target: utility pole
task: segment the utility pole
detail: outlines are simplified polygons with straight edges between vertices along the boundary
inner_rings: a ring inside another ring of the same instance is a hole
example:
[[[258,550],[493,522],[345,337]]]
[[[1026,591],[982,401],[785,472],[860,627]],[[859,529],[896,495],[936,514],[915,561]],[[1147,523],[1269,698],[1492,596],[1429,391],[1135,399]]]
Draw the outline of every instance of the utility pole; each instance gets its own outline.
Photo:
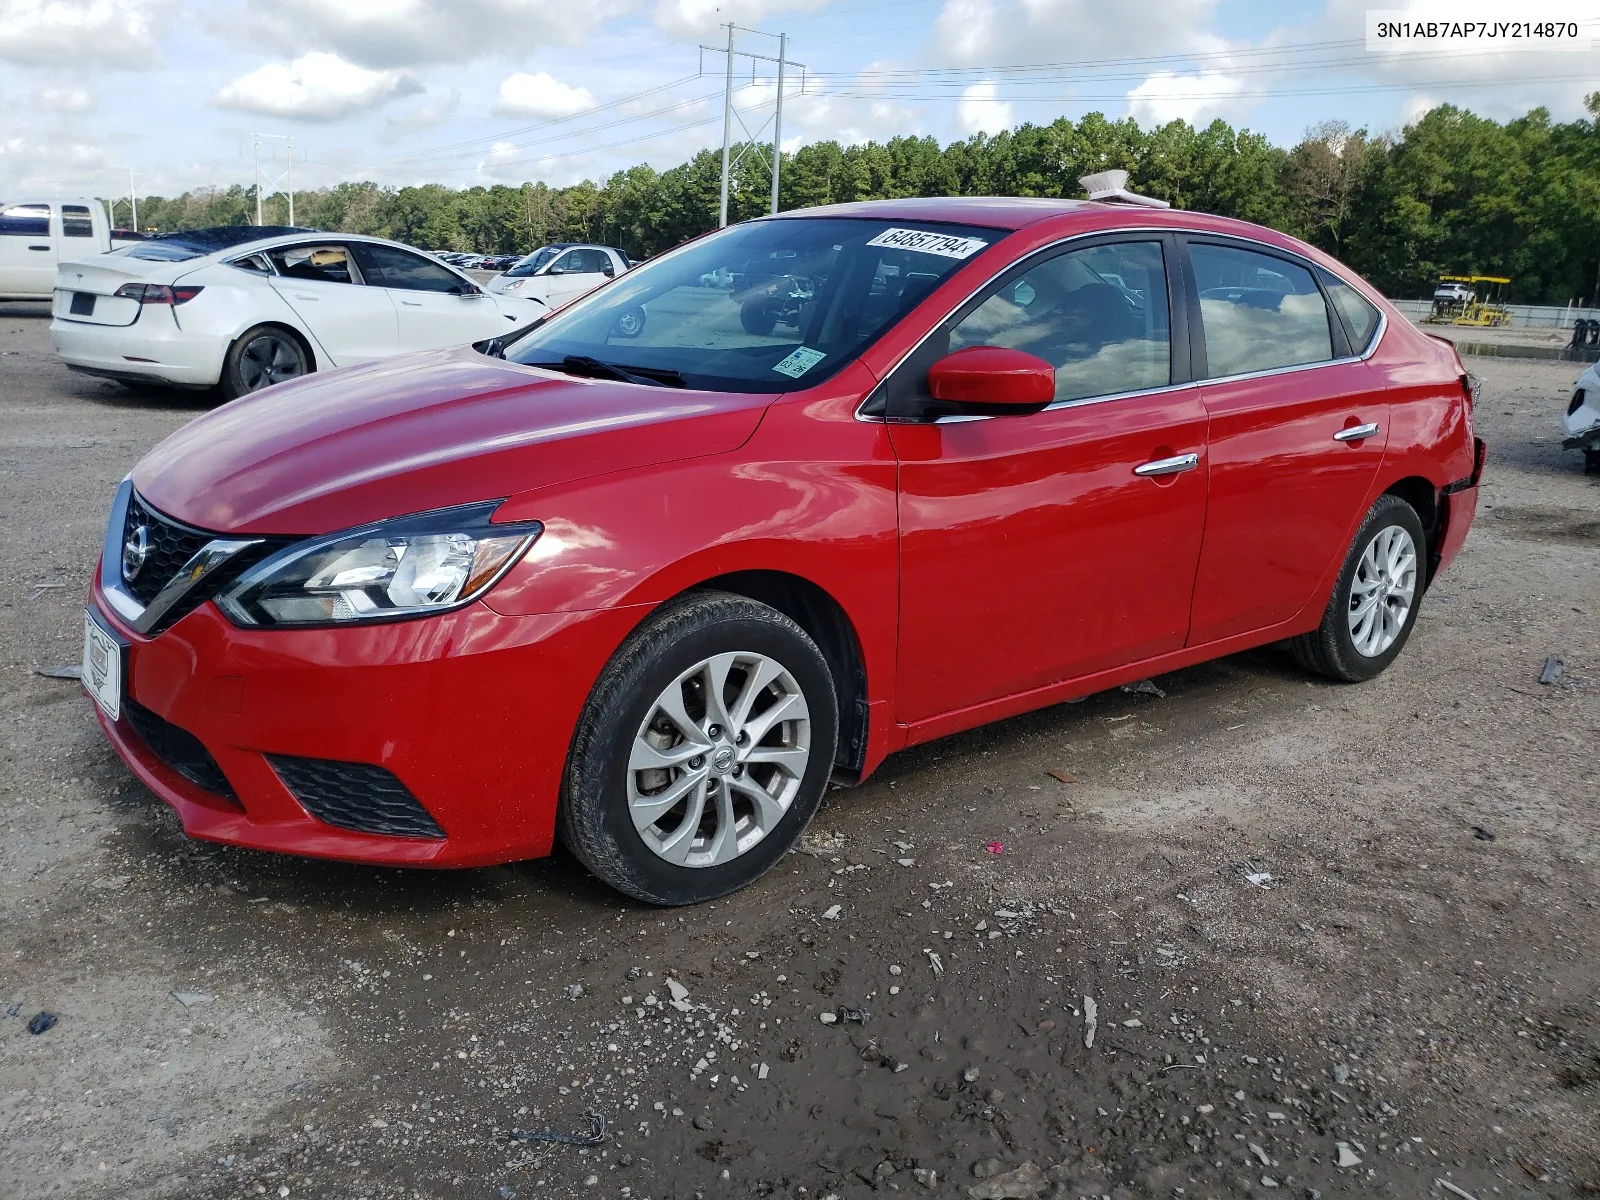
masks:
[[[775,63],[777,67],[777,90],[772,147],[772,180],[770,210],[777,213],[781,150],[781,122],[785,66],[798,67],[802,70],[802,95],[805,90],[805,64],[790,62],[786,59],[787,34],[771,35],[779,38],[779,54],[777,58],[734,49],[735,30],[758,34],[763,32],[734,25],[730,22],[726,26],[728,33],[726,47],[700,46],[701,52],[722,53],[727,57],[725,77],[723,145],[719,213],[719,228],[728,225],[731,173],[744,154],[755,146],[765,130],[766,121],[756,131],[751,131],[733,105],[733,61],[736,55],[752,60],[752,68],[757,61]],[[744,142],[736,153],[732,153],[732,124],[737,118],[745,136]]]
[[[287,159],[285,170],[268,180],[274,193],[278,190],[277,185],[281,182],[286,183],[288,204],[288,225],[294,225],[294,201],[292,179],[292,164],[293,156],[292,137],[285,135],[254,133],[255,178],[256,182],[256,226],[264,225],[263,212],[263,196],[260,159],[260,143],[262,138],[282,140],[286,143]]]
[[[779,182],[781,162],[781,135],[786,47],[786,33],[781,33],[777,69],[777,89],[773,139],[773,157],[772,161],[770,214],[777,215],[779,202]]]
[[[719,218],[719,229],[728,225],[729,192],[730,184],[730,164],[729,159],[732,116],[732,85],[734,53],[733,48],[735,25],[730,21],[727,26],[726,71],[723,142],[722,149]]]
[[[129,180],[130,190],[129,194],[131,213],[131,227],[136,233],[139,228],[137,214],[137,205],[135,187],[134,169],[129,166]]]

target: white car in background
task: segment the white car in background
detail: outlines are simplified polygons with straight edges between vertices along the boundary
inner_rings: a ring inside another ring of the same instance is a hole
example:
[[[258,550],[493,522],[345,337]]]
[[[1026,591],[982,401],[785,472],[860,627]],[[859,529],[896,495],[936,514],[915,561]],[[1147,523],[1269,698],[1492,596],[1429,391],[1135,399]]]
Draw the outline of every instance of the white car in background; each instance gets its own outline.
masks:
[[[1576,382],[1563,421],[1563,448],[1580,450],[1584,453],[1585,474],[1600,475],[1600,368],[1600,363],[1586,368]]]
[[[511,268],[489,280],[485,286],[493,294],[537,298],[553,309],[559,308],[629,269],[631,264],[624,253],[617,248],[583,243],[552,243],[525,257]]]
[[[541,300],[488,294],[465,274],[415,250],[384,239],[279,227],[224,227],[162,235],[123,249],[62,263],[57,271],[50,331],[54,346],[69,368],[135,385],[158,384],[202,388],[217,386],[230,398],[311,372],[407,352],[465,344],[507,334],[531,323],[550,310]]]

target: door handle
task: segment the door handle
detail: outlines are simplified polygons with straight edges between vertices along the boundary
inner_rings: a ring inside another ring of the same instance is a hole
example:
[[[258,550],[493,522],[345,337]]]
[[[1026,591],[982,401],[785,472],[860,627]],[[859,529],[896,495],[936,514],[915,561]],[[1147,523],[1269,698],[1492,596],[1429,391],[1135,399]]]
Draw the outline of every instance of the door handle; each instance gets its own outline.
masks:
[[[1189,471],[1198,467],[1199,453],[1189,453],[1150,461],[1134,468],[1134,475],[1146,478],[1172,475]]]
[[[1333,435],[1334,440],[1340,442],[1352,442],[1361,441],[1376,435],[1381,427],[1376,423],[1366,423],[1343,429]]]
[[[53,248],[49,245],[31,245],[27,248],[31,251],[37,251],[48,252]]]
[[[400,302],[403,306],[416,307],[422,307],[421,302],[408,301],[403,300]]]
[[[294,298],[307,301],[317,301],[321,298],[314,295],[302,294],[296,293]]]

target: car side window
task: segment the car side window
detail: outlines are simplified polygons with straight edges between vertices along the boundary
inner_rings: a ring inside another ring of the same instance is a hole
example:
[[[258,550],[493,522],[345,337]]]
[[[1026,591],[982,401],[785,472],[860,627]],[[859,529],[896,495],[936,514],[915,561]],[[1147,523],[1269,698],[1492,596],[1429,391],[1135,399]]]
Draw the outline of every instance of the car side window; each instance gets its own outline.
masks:
[[[1057,255],[1004,283],[949,330],[949,352],[972,346],[1002,346],[1032,353],[1056,367],[1056,402],[1146,390],[1167,385],[1171,378],[1171,340],[1164,254],[1159,241],[1132,241],[1097,245]]]
[[[394,247],[376,244],[355,242],[352,248],[363,275],[369,284],[392,289],[446,293],[459,293],[464,290],[462,280],[451,271],[416,254]]]
[[[615,277],[615,267],[610,253],[603,250],[595,250],[596,269],[608,278]]]
[[[94,231],[90,211],[87,206],[77,205],[63,205],[62,212],[63,235],[70,238],[93,237]]]
[[[1214,378],[1332,360],[1333,344],[1329,310],[1310,270],[1286,259],[1233,246],[1190,243],[1189,250],[1204,328],[1208,377]]]
[[[1379,323],[1380,311],[1352,287],[1336,277],[1324,272],[1321,281],[1344,323],[1350,346],[1357,355],[1362,354],[1368,349]]]
[[[0,209],[0,236],[48,237],[50,233],[50,210],[48,205],[38,204],[20,204]]]
[[[359,283],[360,281],[352,267],[348,249],[345,245],[322,244],[303,244],[267,251],[268,256],[279,274],[287,278],[340,283]]]
[[[558,258],[548,270],[547,274],[558,274],[579,273],[583,271],[582,251],[576,250],[569,250]]]

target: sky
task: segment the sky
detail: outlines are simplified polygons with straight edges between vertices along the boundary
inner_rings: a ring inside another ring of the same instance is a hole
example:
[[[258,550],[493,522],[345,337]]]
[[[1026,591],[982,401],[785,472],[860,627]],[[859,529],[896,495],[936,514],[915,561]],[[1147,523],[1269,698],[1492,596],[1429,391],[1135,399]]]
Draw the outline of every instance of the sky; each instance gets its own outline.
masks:
[[[751,133],[771,139],[779,32],[788,34],[782,137],[785,150],[828,137],[849,143],[915,133],[947,143],[977,133],[1097,111],[1149,127],[1178,117],[1200,124],[1219,116],[1290,147],[1315,123],[1339,119],[1374,132],[1397,129],[1444,101],[1502,120],[1543,104],[1560,120],[1583,116],[1583,95],[1600,89],[1600,50],[1379,53],[1367,50],[1367,9],[1351,0],[548,0],[0,0],[0,199],[127,194],[130,167],[140,196],[253,181],[258,133],[264,184],[277,187],[291,164],[297,190],[364,178],[393,186],[430,182],[459,186],[540,180],[559,186],[645,162],[662,170],[721,142],[725,58],[726,22],[736,23],[735,49],[766,58],[735,57],[735,108]],[[1600,2],[1454,0],[1380,0],[1412,15],[1502,19],[1549,14],[1600,28]]]

